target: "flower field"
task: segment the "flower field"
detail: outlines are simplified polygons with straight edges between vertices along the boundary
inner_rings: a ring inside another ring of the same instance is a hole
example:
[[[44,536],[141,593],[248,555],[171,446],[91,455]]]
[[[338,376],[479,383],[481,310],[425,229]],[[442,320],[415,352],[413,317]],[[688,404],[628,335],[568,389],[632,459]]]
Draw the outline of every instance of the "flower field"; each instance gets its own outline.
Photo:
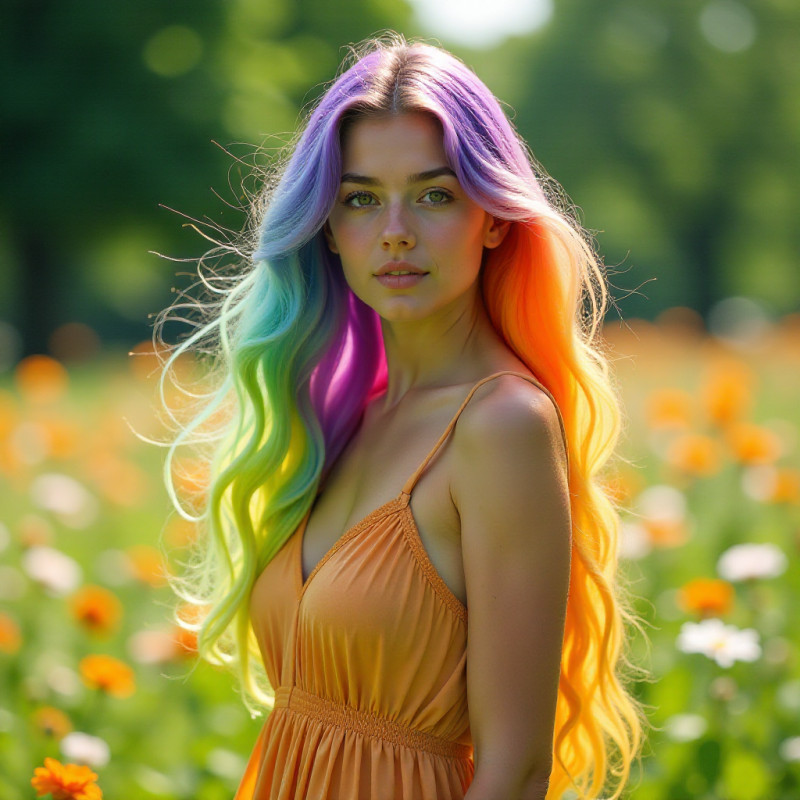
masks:
[[[165,437],[155,410],[155,359],[143,344],[132,358],[121,352],[67,367],[45,356],[30,357],[0,378],[0,800],[40,797],[230,800],[264,718],[250,719],[227,673],[196,661],[191,636],[173,624],[165,571],[178,571],[193,527],[173,512],[161,478],[163,450],[143,443],[131,430],[156,440]],[[620,541],[621,571],[648,638],[633,635],[629,658],[651,674],[634,684],[653,728],[625,796],[637,800],[791,800],[800,794],[800,317],[787,317],[747,338],[722,340],[706,334],[691,311],[673,308],[653,324],[638,320],[607,326],[606,336],[625,411],[619,461],[606,479],[624,509]],[[177,476],[179,490],[189,498],[203,486],[204,474],[187,458]]]

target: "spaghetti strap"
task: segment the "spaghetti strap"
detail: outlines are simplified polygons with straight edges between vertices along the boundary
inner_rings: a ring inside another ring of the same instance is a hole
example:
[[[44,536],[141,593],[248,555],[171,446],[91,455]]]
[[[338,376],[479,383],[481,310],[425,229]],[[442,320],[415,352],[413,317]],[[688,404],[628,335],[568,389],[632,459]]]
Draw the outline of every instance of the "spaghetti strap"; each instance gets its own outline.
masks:
[[[484,384],[500,376],[509,375],[520,377],[534,384],[549,396],[556,410],[565,446],[567,465],[567,476],[569,480],[569,452],[562,413],[552,393],[536,378],[527,374],[509,370],[494,373],[480,380],[471,389],[442,434],[431,450],[416,470],[406,482],[400,494],[409,496],[420,477],[430,462],[435,456],[450,434],[457,423],[458,419],[476,391]]]

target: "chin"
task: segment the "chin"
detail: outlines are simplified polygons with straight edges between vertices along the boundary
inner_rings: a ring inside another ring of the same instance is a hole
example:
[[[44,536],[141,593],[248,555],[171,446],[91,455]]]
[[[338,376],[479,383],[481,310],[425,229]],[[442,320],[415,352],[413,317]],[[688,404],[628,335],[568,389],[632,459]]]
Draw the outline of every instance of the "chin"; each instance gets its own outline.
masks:
[[[422,320],[426,318],[432,313],[431,309],[420,305],[416,298],[401,298],[392,298],[391,301],[378,304],[372,307],[384,321],[391,322],[408,322]]]

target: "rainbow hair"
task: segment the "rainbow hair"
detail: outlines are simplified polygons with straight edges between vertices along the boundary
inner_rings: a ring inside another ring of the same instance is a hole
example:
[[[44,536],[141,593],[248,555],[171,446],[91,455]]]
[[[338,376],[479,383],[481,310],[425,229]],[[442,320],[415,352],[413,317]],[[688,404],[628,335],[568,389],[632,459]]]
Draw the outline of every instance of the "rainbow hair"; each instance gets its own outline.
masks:
[[[544,174],[486,86],[462,62],[439,48],[393,36],[369,41],[317,102],[285,164],[255,204],[250,265],[222,288],[204,281],[220,299],[207,305],[208,320],[169,355],[160,386],[176,359],[194,349],[213,353],[216,387],[169,448],[165,465],[166,486],[179,512],[186,516],[172,485],[174,453],[180,445],[213,442],[207,457],[211,476],[204,511],[196,518],[204,532],[184,577],[172,579],[177,596],[205,610],[196,628],[200,656],[235,670],[250,708],[270,707],[273,691],[263,673],[249,616],[249,597],[257,576],[291,536],[312,503],[321,478],[356,429],[366,404],[386,386],[386,366],[379,317],[348,288],[339,258],[327,248],[322,228],[335,202],[341,175],[341,130],[359,116],[420,111],[433,115],[441,125],[446,156],[466,193],[493,216],[513,222],[501,246],[485,252],[481,281],[484,302],[493,325],[511,349],[552,393],[563,415],[569,456],[572,523],[572,564],[556,715],[549,798],[559,798],[569,788],[581,798],[598,798],[613,774],[618,798],[642,743],[645,720],[640,706],[626,688],[626,623],[641,627],[617,581],[618,511],[599,477],[614,452],[621,428],[621,413],[598,332],[609,299],[600,262],[556,183]],[[213,419],[221,419],[214,436],[207,434]]]

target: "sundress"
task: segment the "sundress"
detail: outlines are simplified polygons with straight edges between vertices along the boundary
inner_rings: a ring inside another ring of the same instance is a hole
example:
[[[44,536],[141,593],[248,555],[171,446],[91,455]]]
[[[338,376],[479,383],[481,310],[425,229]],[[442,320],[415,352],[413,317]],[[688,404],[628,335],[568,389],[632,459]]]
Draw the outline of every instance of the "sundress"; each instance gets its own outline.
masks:
[[[473,387],[435,445],[395,498],[376,509],[343,533],[304,581],[302,577],[302,539],[311,511],[260,575],[251,594],[251,618],[270,683],[275,688],[275,703],[256,741],[234,800],[462,800],[475,774],[467,697],[467,607],[449,590],[425,552],[409,503],[417,481],[450,435],[462,411],[480,386],[502,375],[516,375],[551,393],[531,375],[505,370],[484,378]]]

